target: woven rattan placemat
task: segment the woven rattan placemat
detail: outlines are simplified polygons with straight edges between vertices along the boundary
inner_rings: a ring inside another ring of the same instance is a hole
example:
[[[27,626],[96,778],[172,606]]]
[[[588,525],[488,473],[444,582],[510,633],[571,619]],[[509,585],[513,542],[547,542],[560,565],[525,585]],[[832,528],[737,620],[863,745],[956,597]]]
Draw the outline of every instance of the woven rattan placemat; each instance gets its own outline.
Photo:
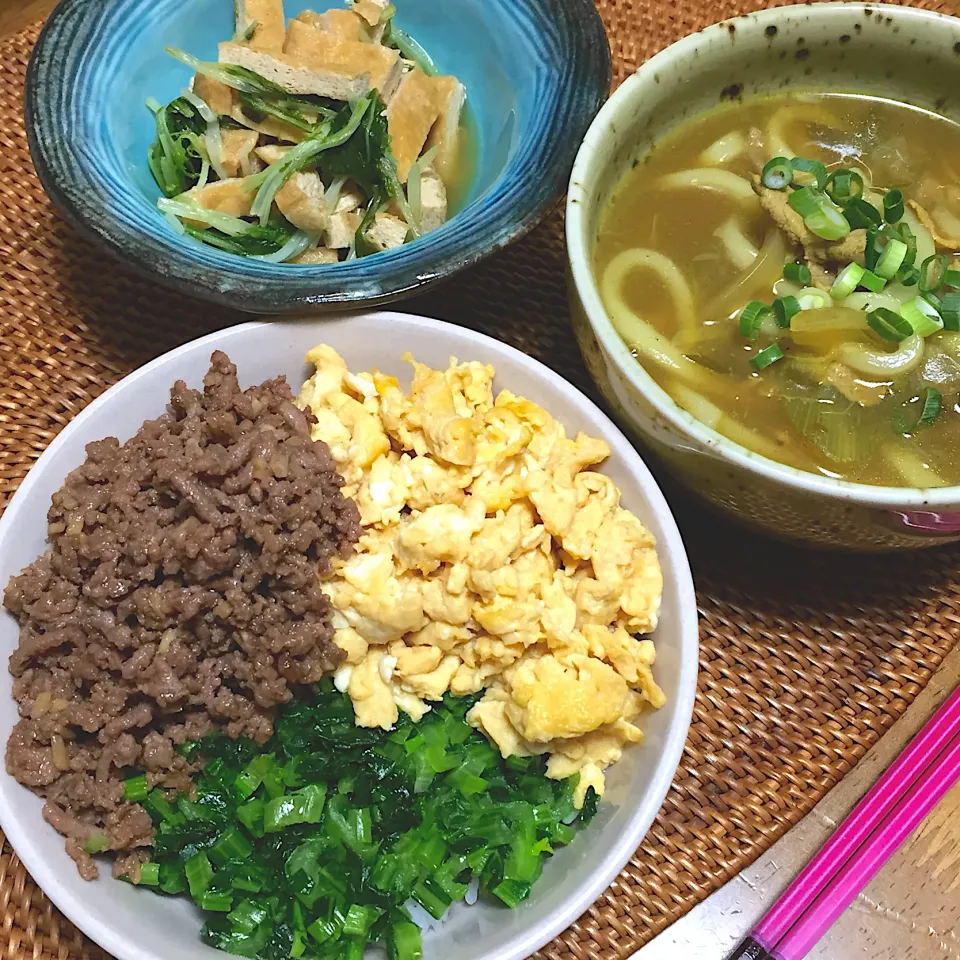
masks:
[[[538,956],[552,960],[621,960],[754,859],[807,812],[904,711],[960,636],[960,549],[869,559],[843,558],[779,546],[716,520],[663,480],[690,550],[701,613],[701,672],[695,716],[677,778],[655,825],[627,868],[591,910]],[[24,75],[35,28],[0,43],[0,505],[4,504],[52,437],[82,407],[127,372],[184,341],[245,318],[167,293],[97,252],[55,216],[34,174],[26,146],[21,109]],[[593,392],[570,333],[563,283],[562,220],[558,212],[523,242],[439,290],[405,305],[409,310],[440,316],[499,337],[550,365],[585,390]],[[0,946],[5,960],[102,957],[102,953],[59,916],[5,843],[0,858]],[[661,47],[705,24],[763,5],[752,0],[678,4],[668,0],[597,0],[611,37],[617,82]]]

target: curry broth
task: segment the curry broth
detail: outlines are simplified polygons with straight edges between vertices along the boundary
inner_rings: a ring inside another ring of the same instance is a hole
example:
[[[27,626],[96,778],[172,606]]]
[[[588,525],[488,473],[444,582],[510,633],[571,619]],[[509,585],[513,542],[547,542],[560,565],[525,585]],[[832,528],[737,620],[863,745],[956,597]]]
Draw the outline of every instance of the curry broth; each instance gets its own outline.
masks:
[[[676,302],[662,276],[652,269],[634,269],[625,275],[618,291],[629,310],[679,346],[684,356],[723,376],[713,377],[697,390],[710,404],[694,403],[677,379],[659,364],[644,358],[644,366],[677,402],[721,432],[781,462],[813,472],[871,484],[926,486],[960,482],[960,333],[940,333],[926,340],[926,349],[957,356],[956,378],[942,385],[942,411],[936,422],[904,434],[893,427],[899,412],[919,403],[924,381],[914,376],[855,386],[870,403],[840,403],[838,410],[855,441],[855,456],[836,462],[798,428],[783,397],[798,377],[813,390],[818,384],[804,346],[789,339],[778,341],[787,356],[759,373],[749,365],[758,348],[739,335],[738,313],[750,299],[765,301],[793,292],[782,279],[746,289],[735,304],[718,304],[718,297],[749,269],[735,265],[716,231],[733,220],[754,248],[761,248],[773,225],[770,217],[760,206],[709,188],[663,188],[660,178],[704,166],[704,151],[736,130],[747,144],[741,154],[714,166],[751,181],[775,153],[766,144],[786,143],[796,155],[822,161],[830,170],[844,165],[864,170],[877,187],[902,189],[905,198],[946,203],[944,218],[960,217],[960,127],[944,118],[891,101],[839,93],[760,97],[726,105],[681,126],[628,171],[612,197],[602,219],[594,255],[598,279],[619,253],[645,247],[671,259],[688,283],[696,316],[695,330],[681,333]],[[869,332],[845,335],[873,346],[891,347]],[[798,252],[788,241],[786,261],[796,261]],[[939,184],[953,186],[944,198]],[[743,426],[757,442],[744,438]]]

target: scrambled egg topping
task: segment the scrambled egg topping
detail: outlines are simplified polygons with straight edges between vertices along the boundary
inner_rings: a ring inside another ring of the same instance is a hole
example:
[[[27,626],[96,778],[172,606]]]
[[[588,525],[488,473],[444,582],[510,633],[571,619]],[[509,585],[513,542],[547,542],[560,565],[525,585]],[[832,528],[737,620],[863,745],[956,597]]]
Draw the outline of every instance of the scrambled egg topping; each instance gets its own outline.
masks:
[[[467,718],[497,745],[503,756],[548,754],[548,775],[560,779],[579,772],[578,805],[589,787],[603,793],[605,768],[620,758],[624,745],[643,738],[633,721],[648,706],[661,707],[665,697],[653,679],[654,645],[638,637],[655,629],[663,585],[654,539],[637,518],[619,505],[620,492],[609,478],[590,469],[610,455],[607,443],[581,433],[573,440],[543,408],[505,389],[493,397],[493,366],[452,360],[444,372],[415,362],[411,390],[406,394],[396,378],[378,372],[353,374],[333,348],[321,344],[306,356],[317,371],[303,386],[297,403],[315,415],[314,439],[326,441],[345,481],[344,493],[359,504],[363,534],[355,552],[323,586],[335,609],[335,641],[347,654],[334,682],[351,697],[359,726],[392,728],[402,710],[418,721],[446,692],[461,696],[486,691]]]

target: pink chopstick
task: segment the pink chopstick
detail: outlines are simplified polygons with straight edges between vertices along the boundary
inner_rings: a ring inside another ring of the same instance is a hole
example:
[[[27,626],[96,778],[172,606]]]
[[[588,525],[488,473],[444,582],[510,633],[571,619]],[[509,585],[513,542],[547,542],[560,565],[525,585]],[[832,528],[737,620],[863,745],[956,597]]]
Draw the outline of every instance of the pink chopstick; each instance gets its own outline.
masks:
[[[802,960],[811,949],[905,840],[933,809],[960,778],[960,727],[952,739],[921,778],[906,794],[863,845],[826,886],[770,954],[775,960]]]
[[[937,757],[960,727],[960,688],[958,688],[929,720],[826,843],[757,925],[751,935],[731,959],[759,960],[776,946],[838,872]]]

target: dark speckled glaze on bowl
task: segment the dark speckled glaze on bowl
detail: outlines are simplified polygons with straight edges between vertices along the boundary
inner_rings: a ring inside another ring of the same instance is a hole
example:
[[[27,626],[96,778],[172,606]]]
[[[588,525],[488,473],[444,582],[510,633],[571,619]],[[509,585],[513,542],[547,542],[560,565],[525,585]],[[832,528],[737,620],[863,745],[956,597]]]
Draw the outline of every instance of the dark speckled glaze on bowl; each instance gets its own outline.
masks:
[[[603,210],[624,173],[677,125],[726,101],[759,94],[819,90],[887,97],[934,111],[960,123],[960,19],[909,7],[860,3],[809,3],[772,8],[723,21],[678,41],[643,64],[611,97],[588,130],[572,171],[566,217],[570,299],[576,335],[593,378],[628,430],[667,465],[675,477],[720,509],[772,535],[816,546],[867,551],[903,550],[960,540],[960,485],[927,489],[865,485],[809,473],[772,461],[716,432],[676,404],[633,357],[606,314],[593,271],[593,250]]]
[[[146,165],[146,150],[154,135],[153,119],[144,104],[150,95],[165,103],[190,81],[190,70],[163,53],[166,45],[181,46],[203,59],[216,59],[217,43],[233,34],[232,0],[62,0],[43,30],[30,62],[26,87],[26,120],[31,153],[43,185],[61,212],[78,227],[106,244],[117,256],[181,292],[252,312],[278,314],[327,305],[372,304],[400,298],[459,271],[522,236],[546,215],[563,191],[579,142],[607,93],[610,79],[609,49],[601,21],[589,0],[399,0],[397,21],[432,54],[442,72],[455,74],[464,82],[478,140],[475,178],[464,206],[447,224],[413,243],[360,260],[322,267],[272,264],[236,257],[177,234],[154,207],[159,194]],[[291,18],[308,6],[328,10],[332,0],[286,0],[286,15]]]

